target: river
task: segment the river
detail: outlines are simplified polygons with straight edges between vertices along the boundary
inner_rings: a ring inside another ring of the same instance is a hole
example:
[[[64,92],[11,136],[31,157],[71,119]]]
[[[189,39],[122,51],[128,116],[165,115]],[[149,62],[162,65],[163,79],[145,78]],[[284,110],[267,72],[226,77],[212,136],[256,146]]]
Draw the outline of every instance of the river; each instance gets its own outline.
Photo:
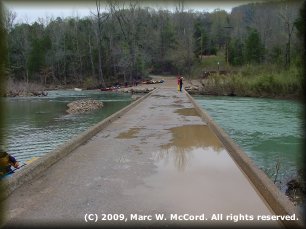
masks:
[[[279,184],[284,188],[284,183],[297,174],[297,170],[302,167],[302,144],[303,140],[302,131],[302,105],[294,101],[270,99],[230,97],[194,96],[196,100],[209,114],[247,154],[252,160],[274,180],[276,171],[275,166],[279,162],[280,168],[276,178]],[[97,91],[84,91],[78,92],[71,90],[55,91],[49,91],[48,97],[27,97],[5,98],[5,121],[5,127],[3,132],[6,140],[4,148],[22,162],[35,157],[44,155],[83,131],[129,104],[133,100],[129,94],[103,92]],[[65,112],[69,102],[84,98],[90,98],[103,101],[104,107],[100,110],[89,113],[72,115]]]
[[[4,107],[5,113],[4,124],[5,124],[3,132],[5,140],[3,148],[5,149],[18,159],[22,163],[34,157],[39,157],[49,152],[73,137],[131,103],[132,99],[130,94],[102,92],[100,91],[81,91],[79,92],[71,90],[57,90],[55,91],[49,91],[47,97],[26,97],[4,98]],[[103,108],[89,113],[79,114],[67,114],[66,111],[68,103],[72,101],[86,98],[96,99],[103,102]]]
[[[286,100],[255,98],[227,97],[201,96],[193,96],[200,106],[202,106],[215,121],[246,153],[254,162],[261,169],[274,181],[276,178],[276,183],[281,189],[285,189],[285,183],[295,176],[298,169],[302,168],[303,158],[302,152],[303,138],[303,131],[302,127],[303,123],[303,106],[299,102]],[[277,172],[276,167],[277,163],[279,166],[279,171]]]

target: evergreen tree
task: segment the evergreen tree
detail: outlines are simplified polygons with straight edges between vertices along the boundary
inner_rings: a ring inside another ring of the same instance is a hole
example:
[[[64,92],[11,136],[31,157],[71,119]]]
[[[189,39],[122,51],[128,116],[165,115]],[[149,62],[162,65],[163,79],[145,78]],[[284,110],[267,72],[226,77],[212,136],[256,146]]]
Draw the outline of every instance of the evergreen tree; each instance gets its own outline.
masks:
[[[245,43],[245,58],[247,63],[262,63],[264,58],[264,47],[261,41],[259,34],[256,29],[251,29]]]
[[[243,51],[244,47],[242,42],[238,39],[236,39],[238,38],[234,39],[230,42],[229,47],[228,53],[229,57],[229,63],[235,66],[240,66],[244,64],[244,58]]]

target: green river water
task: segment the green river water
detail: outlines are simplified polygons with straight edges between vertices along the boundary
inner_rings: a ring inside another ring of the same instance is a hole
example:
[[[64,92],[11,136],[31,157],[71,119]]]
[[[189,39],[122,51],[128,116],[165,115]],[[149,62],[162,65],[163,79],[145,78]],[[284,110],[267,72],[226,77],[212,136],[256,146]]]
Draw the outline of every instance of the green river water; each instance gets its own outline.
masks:
[[[4,147],[21,162],[35,157],[44,155],[81,132],[131,103],[132,99],[129,94],[115,93],[96,91],[84,91],[78,92],[71,90],[63,91],[50,91],[47,97],[31,97],[5,98],[5,126],[4,133],[6,141]],[[258,167],[262,169],[274,180],[275,174],[275,166],[278,160],[280,165],[278,178],[283,184],[291,178],[302,165],[303,158],[302,151],[303,134],[302,127],[302,105],[294,101],[252,98],[226,97],[194,96],[196,100],[209,114],[248,155]],[[104,107],[100,110],[85,114],[70,115],[65,112],[69,102],[84,98],[90,98],[103,101]]]
[[[33,157],[39,157],[49,152],[73,137],[131,103],[132,100],[130,95],[119,93],[113,93],[97,91],[83,91],[79,92],[71,90],[64,90],[62,91],[49,91],[47,97],[30,97],[4,98],[5,117],[4,121],[5,127],[3,132],[5,140],[4,148],[14,156],[21,162],[25,162]],[[68,103],[75,100],[88,98],[102,101],[105,106],[101,109],[90,113],[78,114],[67,114],[66,111]]]
[[[302,152],[303,138],[303,105],[295,101],[271,99],[255,98],[227,97],[201,96],[194,96],[198,104],[203,107],[214,120],[246,153],[254,162],[257,166],[263,170],[274,180],[276,172],[276,165],[279,161],[280,168],[277,177],[278,185],[283,189],[286,182],[296,175],[297,170],[303,166],[303,156]]]

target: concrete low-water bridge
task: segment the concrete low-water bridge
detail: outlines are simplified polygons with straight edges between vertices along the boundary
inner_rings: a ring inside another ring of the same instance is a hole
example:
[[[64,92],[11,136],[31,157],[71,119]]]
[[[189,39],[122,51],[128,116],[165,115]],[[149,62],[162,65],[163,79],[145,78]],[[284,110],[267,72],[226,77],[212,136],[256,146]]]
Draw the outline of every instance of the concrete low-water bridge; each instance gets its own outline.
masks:
[[[192,225],[269,226],[282,227],[303,226],[302,217],[293,205],[253,163],[246,155],[214,122],[203,109],[201,109],[187,92],[177,92],[175,80],[169,80],[167,84],[161,84],[157,89],[137,100],[127,107],[109,117],[50,153],[29,165],[4,182],[5,190],[4,200],[6,216],[4,226],[15,226],[74,225],[78,226],[109,225],[160,225],[164,226],[179,225]]]

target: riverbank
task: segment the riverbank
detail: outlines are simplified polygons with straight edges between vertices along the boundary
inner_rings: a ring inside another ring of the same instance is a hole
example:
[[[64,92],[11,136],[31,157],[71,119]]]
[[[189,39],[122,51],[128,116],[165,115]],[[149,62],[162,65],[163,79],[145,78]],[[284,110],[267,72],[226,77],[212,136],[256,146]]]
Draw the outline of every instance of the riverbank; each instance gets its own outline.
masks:
[[[303,93],[303,82],[302,73],[300,69],[294,66],[287,70],[281,70],[273,66],[258,66],[248,65],[237,69],[233,69],[205,72],[200,76],[190,78],[184,75],[184,82],[183,86],[189,94],[196,95],[229,96],[264,98],[286,99],[301,100]],[[89,89],[86,84],[82,85],[71,84],[63,85],[41,85],[34,83],[17,82],[9,80],[7,84],[5,97],[26,96],[45,96],[48,90],[58,90],[78,88],[85,90],[99,90],[98,85],[95,89],[92,85]],[[163,85],[172,86],[177,84],[176,76],[150,75],[149,78],[158,83],[151,84],[139,83],[135,85],[122,86],[115,90],[108,90],[111,91],[130,93],[147,93]],[[162,80],[162,83],[157,82]]]
[[[216,96],[235,96],[242,97],[263,98],[279,99],[290,100],[300,100],[302,99],[302,95],[296,93],[287,95],[283,94],[277,95],[279,94],[272,94],[263,92],[259,94],[252,93],[251,91],[247,93],[242,93],[238,91],[234,91],[230,89],[227,90],[223,88],[221,90],[219,85],[199,86],[192,86],[194,85],[185,87],[185,89],[189,94],[194,95]]]
[[[205,95],[226,96],[253,97],[258,98],[294,99],[298,100],[302,98],[303,94],[303,76],[302,69],[294,66],[286,70],[278,68],[277,66],[269,65],[246,65],[246,66],[226,71],[216,71],[206,72],[200,77],[193,79],[185,89],[191,94]]]
[[[3,97],[16,97],[35,96],[47,96],[48,94],[46,87],[40,84],[28,82],[15,81],[11,79],[9,79],[6,83],[6,87],[4,91]]]

